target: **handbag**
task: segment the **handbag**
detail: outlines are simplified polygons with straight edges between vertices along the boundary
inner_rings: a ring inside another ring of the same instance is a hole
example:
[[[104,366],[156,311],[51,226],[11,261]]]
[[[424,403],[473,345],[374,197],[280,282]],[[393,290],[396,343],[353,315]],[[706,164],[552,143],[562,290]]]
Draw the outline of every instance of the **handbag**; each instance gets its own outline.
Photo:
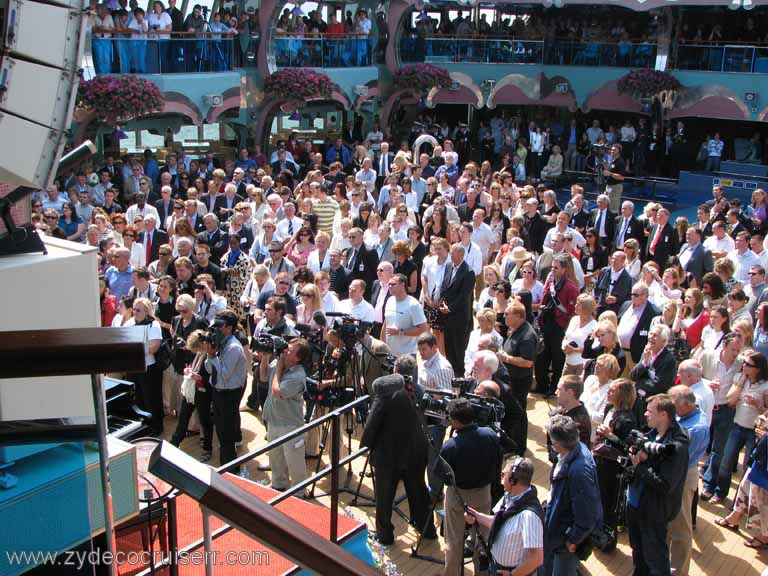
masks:
[[[192,370],[184,375],[180,389],[180,393],[187,403],[194,404],[198,379],[200,378],[198,372],[202,363],[203,355],[202,353],[198,353],[190,367]]]
[[[673,354],[678,362],[691,358],[692,354],[692,347],[688,340],[682,337],[678,337],[674,342]]]
[[[175,352],[173,348],[171,338],[162,341],[160,346],[155,354],[155,361],[161,370],[166,370],[170,365],[174,363],[175,357]]]

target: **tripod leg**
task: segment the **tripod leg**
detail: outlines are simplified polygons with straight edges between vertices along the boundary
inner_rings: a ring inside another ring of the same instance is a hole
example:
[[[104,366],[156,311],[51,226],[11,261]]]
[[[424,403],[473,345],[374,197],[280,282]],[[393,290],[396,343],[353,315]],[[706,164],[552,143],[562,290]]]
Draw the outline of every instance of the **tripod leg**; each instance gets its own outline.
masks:
[[[357,506],[360,493],[364,478],[365,478],[366,470],[368,468],[370,461],[370,451],[366,456],[363,468],[360,474],[356,489],[351,503],[353,506]],[[375,480],[372,474],[371,476],[374,484],[374,493],[375,491]]]
[[[314,474],[316,475],[319,471],[322,463],[322,459],[323,453],[325,448],[330,427],[330,420],[323,424],[323,430],[322,430],[320,443],[316,466]],[[315,489],[317,482],[314,482],[308,492],[308,496],[311,498],[314,498]]]

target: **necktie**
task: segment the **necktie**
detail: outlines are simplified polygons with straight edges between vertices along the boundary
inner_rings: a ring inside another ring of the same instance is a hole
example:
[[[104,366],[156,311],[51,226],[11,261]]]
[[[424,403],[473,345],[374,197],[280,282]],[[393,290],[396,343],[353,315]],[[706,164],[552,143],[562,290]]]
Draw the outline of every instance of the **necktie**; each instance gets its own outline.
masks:
[[[657,245],[658,245],[662,233],[662,229],[661,225],[657,225],[657,229],[653,241],[649,250],[650,255],[655,255]]]
[[[596,225],[597,230],[599,236],[602,236],[602,231],[601,229],[602,223],[604,216],[604,212],[600,209]]]
[[[150,232],[146,232],[145,235],[146,262],[148,265],[151,261],[151,251],[152,237]]]
[[[357,253],[357,249],[353,249],[353,250],[349,257],[348,266],[348,268],[351,272],[354,268],[354,266]]]
[[[626,217],[624,220],[624,224],[622,228],[621,234],[619,240],[623,243],[627,230],[629,221]]]
[[[289,236],[292,236],[293,234],[293,224],[292,220],[289,220],[288,223],[288,232]]]

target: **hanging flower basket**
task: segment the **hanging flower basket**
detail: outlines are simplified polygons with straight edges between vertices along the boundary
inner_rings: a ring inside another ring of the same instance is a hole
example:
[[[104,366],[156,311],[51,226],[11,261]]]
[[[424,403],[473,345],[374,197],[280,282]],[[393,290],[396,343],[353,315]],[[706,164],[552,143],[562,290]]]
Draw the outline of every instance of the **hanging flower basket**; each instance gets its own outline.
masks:
[[[621,94],[629,94],[635,99],[639,101],[643,99],[652,97],[663,91],[674,90],[678,90],[681,86],[680,82],[673,76],[669,72],[646,69],[629,72],[619,79],[617,83],[618,92]]]
[[[411,89],[416,92],[425,93],[435,87],[440,88],[447,88],[451,86],[452,82],[450,75],[446,69],[428,64],[416,64],[404,66],[398,69],[393,78],[393,82],[396,89]]]
[[[268,75],[263,89],[267,95],[276,98],[302,102],[315,99],[326,99],[331,97],[333,86],[333,82],[327,74],[304,68],[287,68]]]
[[[100,76],[94,79],[80,82],[78,89],[77,107],[82,111],[95,113],[97,120],[116,127],[121,122],[162,110],[164,102],[159,89],[157,85],[140,77],[128,75],[119,76]]]

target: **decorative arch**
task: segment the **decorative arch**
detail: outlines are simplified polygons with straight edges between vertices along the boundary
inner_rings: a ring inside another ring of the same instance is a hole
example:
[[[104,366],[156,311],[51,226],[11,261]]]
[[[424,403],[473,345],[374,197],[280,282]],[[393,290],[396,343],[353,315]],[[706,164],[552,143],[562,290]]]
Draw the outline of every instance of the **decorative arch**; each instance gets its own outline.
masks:
[[[690,116],[714,117],[723,119],[744,120],[750,119],[750,113],[748,108],[741,98],[732,90],[724,86],[711,84],[682,89],[678,94],[674,106],[670,112],[670,118]]]
[[[243,101],[239,87],[232,87],[224,92],[223,97],[224,97],[222,105],[210,108],[206,117],[206,121],[210,124],[217,122],[219,116],[228,110],[236,108],[240,108],[244,107]]]
[[[411,89],[403,89],[392,92],[383,105],[380,115],[382,126],[390,125],[392,118],[396,103],[400,102],[403,104],[415,104],[419,102],[420,96]]]
[[[177,114],[185,116],[191,119],[192,123],[196,125],[202,125],[204,118],[199,108],[191,99],[184,95],[177,92],[164,92],[162,96],[164,100],[164,106],[160,113],[171,114]]]
[[[582,111],[587,113],[594,109],[603,109],[641,114],[643,105],[628,94],[623,94],[619,93],[616,80],[612,80],[599,87],[588,95],[581,107]]]
[[[557,76],[550,78],[542,74],[533,78],[520,74],[509,74],[497,82],[487,99],[486,105],[490,110],[499,105],[540,105],[565,107],[574,112],[578,107],[574,91],[569,80],[561,76]],[[566,84],[568,88],[565,92],[559,93],[556,88],[561,84]]]
[[[366,85],[368,88],[368,94],[364,96],[357,95],[353,102],[352,107],[355,111],[359,111],[364,103],[377,97],[380,95],[380,90],[377,79],[367,83]]]
[[[450,77],[454,82],[458,82],[460,86],[458,90],[434,87],[429,91],[425,99],[427,107],[432,108],[438,104],[465,104],[474,106],[477,108],[482,108],[484,104],[484,99],[481,88],[476,85],[471,77],[467,74],[456,72],[451,72]]]

